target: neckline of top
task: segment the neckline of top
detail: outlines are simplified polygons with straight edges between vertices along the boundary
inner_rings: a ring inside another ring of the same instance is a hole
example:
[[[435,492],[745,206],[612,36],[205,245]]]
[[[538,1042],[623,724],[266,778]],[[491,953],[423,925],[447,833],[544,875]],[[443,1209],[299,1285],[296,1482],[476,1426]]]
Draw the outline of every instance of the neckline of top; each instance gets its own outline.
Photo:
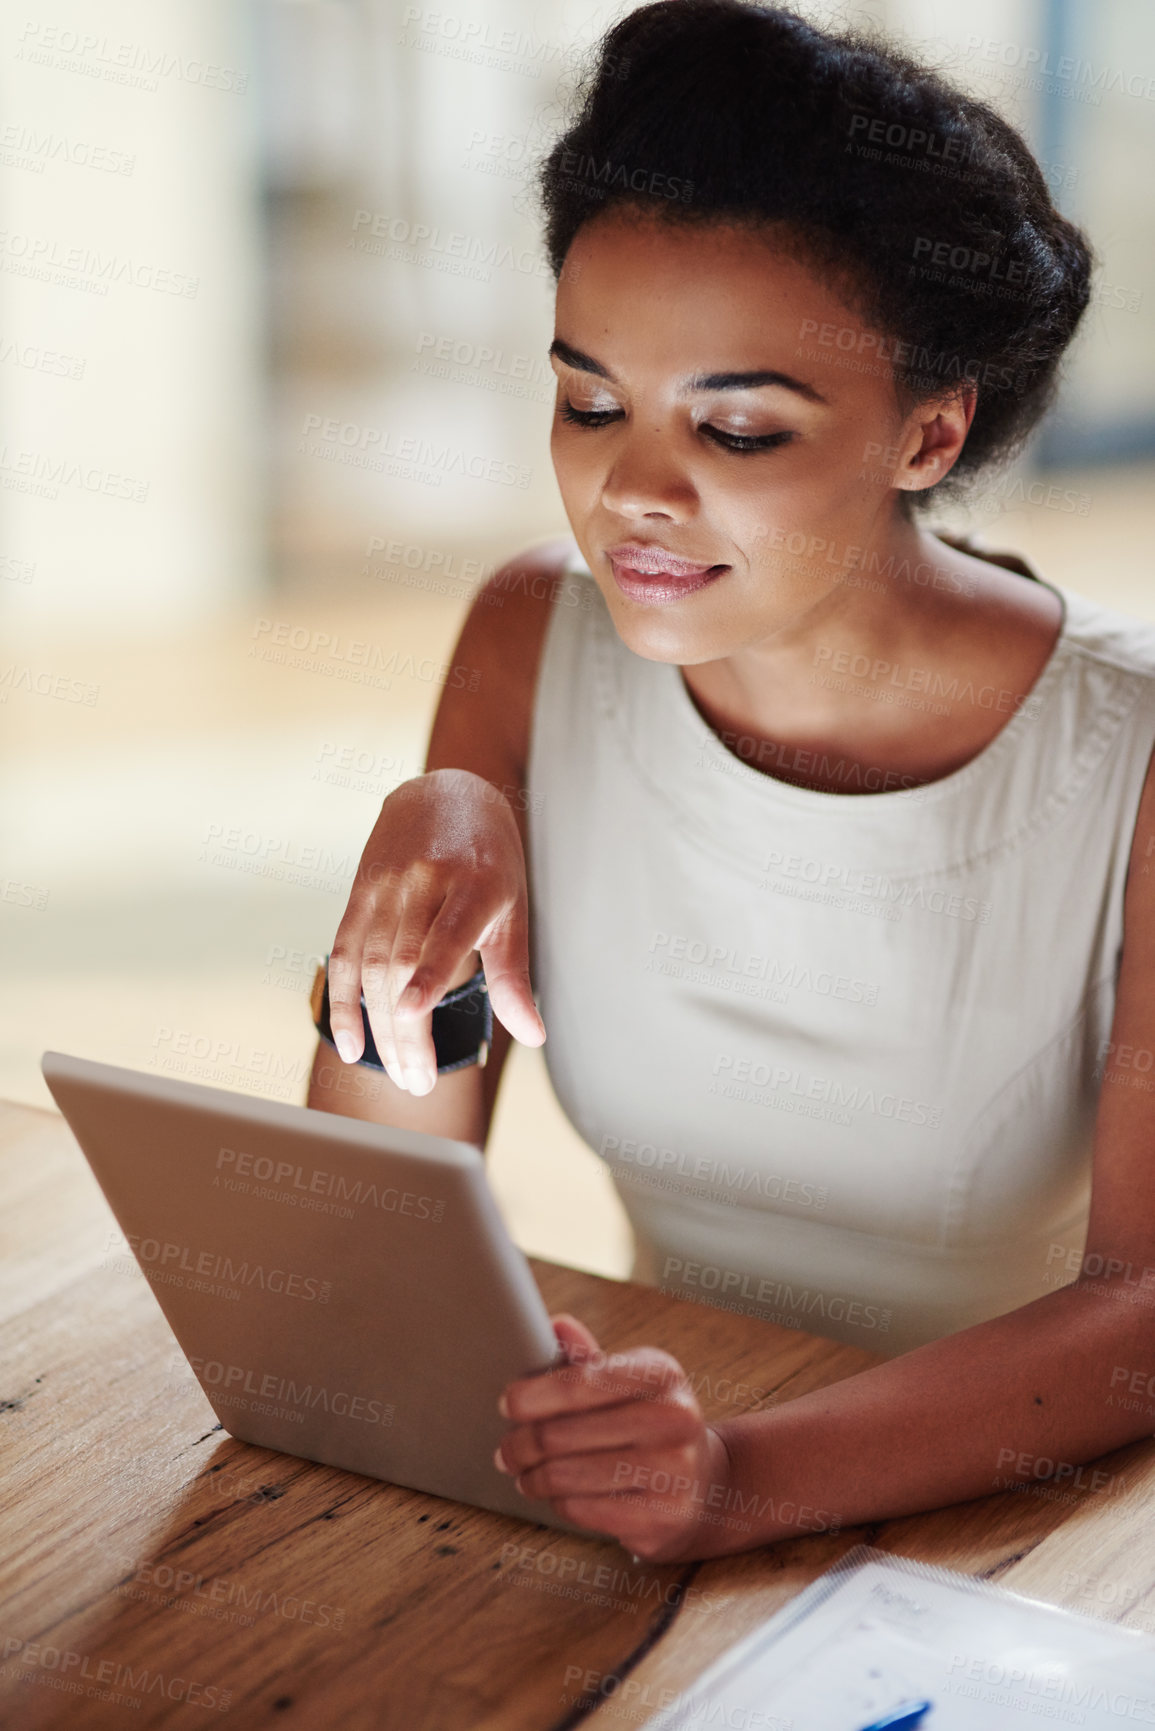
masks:
[[[963,792],[1011,751],[1027,727],[1035,724],[1069,654],[1074,596],[1028,568],[1027,575],[1056,595],[1061,607],[1060,627],[1047,659],[1017,710],[979,752],[953,772],[914,787],[852,793],[830,792],[791,783],[755,767],[727,747],[699,712],[686,685],[681,664],[654,662],[633,655],[618,636],[603,597],[599,616],[604,630],[620,650],[647,667],[673,713],[671,718],[683,732],[691,728],[698,737],[699,748],[713,753],[739,784],[758,791],[760,798],[811,813],[912,808],[947,799]],[[596,590],[596,583],[579,550],[568,562],[568,570],[585,574]]]

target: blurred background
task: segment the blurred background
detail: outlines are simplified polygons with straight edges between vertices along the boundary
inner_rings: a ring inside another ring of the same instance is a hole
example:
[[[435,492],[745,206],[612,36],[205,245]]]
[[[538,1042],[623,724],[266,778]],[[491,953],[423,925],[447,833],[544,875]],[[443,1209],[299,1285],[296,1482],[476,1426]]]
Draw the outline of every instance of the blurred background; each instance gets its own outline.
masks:
[[[25,0],[0,27],[0,993],[0,1098],[50,1106],[37,1064],[46,1047],[300,1102],[315,1041],[305,1001],[316,961],[329,947],[360,851],[386,793],[420,769],[445,662],[476,585],[515,552],[567,528],[550,463],[552,287],[535,222],[531,170],[561,125],[585,51],[630,5],[577,0],[450,0],[450,10],[387,0]],[[1102,266],[1058,414],[1013,475],[984,497],[970,525],[989,546],[1018,549],[1043,575],[1134,615],[1155,620],[1148,548],[1155,514],[1155,203],[1155,9],[1145,0],[873,0],[849,7],[795,0],[817,22],[879,25],[1005,112],[1032,140],[1061,209],[1088,229]],[[629,1269],[628,1233],[612,1188],[553,1100],[541,1053],[513,1047],[490,1142],[494,1182],[515,1237],[527,1250],[615,1276]],[[1016,485],[1043,474],[1059,493]]]

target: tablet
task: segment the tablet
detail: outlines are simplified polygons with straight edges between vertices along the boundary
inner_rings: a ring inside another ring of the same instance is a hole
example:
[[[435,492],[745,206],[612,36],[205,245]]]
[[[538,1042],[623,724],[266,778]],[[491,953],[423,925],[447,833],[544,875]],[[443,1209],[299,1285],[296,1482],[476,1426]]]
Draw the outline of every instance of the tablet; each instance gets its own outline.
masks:
[[[480,1150],[466,1143],[49,1052],[41,1067],[134,1256],[223,1429],[242,1441],[572,1532],[544,1500],[524,1498],[492,1462],[507,1425],[495,1405],[505,1383],[555,1363],[560,1353],[547,1312],[522,1252],[511,1242],[489,1187]]]

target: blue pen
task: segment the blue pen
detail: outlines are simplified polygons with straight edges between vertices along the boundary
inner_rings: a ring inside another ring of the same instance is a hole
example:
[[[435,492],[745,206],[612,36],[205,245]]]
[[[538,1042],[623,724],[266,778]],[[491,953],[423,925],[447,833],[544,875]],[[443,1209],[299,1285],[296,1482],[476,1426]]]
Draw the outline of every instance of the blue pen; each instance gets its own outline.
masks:
[[[862,1728],[862,1731],[901,1731],[919,1724],[924,1716],[933,1707],[929,1699],[909,1705],[898,1707],[885,1716]]]

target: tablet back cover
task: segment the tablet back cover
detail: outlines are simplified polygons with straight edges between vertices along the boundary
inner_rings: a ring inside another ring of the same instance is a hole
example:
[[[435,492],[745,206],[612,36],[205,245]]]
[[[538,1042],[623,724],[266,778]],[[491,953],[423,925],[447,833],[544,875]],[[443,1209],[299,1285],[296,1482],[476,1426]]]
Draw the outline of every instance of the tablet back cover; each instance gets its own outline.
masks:
[[[48,1052],[43,1071],[169,1324],[224,1428],[240,1440],[570,1531],[545,1501],[523,1498],[491,1456],[508,1427],[495,1408],[506,1382],[548,1366],[556,1354],[552,1326],[523,1254],[510,1241],[486,1180],[481,1152],[466,1144]]]

